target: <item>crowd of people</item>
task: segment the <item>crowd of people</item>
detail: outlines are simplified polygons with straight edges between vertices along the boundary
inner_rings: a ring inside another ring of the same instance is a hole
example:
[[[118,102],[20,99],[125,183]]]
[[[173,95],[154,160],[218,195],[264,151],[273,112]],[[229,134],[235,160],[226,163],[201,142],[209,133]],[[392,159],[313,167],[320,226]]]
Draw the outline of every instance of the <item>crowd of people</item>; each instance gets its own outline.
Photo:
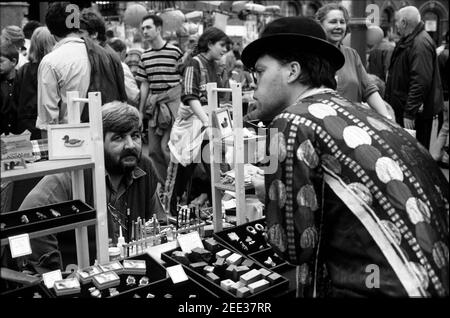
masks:
[[[67,91],[78,91],[82,97],[93,91],[101,91],[108,209],[108,230],[113,243],[117,242],[120,226],[127,237],[126,223],[137,217],[151,218],[155,212],[162,221],[165,214],[176,214],[176,206],[184,198],[186,204],[203,206],[211,196],[209,163],[195,160],[208,142],[210,127],[206,83],[214,82],[220,87],[229,87],[230,82],[240,82],[244,90],[253,92],[244,120],[262,122],[278,132],[267,137],[268,152],[276,148],[277,171],[253,177],[256,193],[265,206],[268,240],[279,255],[299,268],[299,287],[303,296],[448,296],[448,231],[449,206],[448,183],[438,166],[448,167],[448,31],[444,46],[438,49],[426,31],[418,9],[412,6],[401,8],[394,17],[399,39],[397,43],[389,40],[389,30],[382,28],[383,38],[370,49],[367,66],[363,64],[357,51],[343,44],[351,17],[342,4],[326,4],[317,11],[315,18],[297,17],[278,18],[269,23],[258,38],[243,49],[217,27],[206,28],[201,35],[188,38],[186,47],[181,48],[163,37],[163,20],[156,14],[146,15],[130,46],[108,29],[101,14],[91,9],[81,11],[79,28],[66,24],[68,2],[53,2],[49,5],[44,24],[32,20],[23,27],[9,26],[2,30],[0,42],[1,76],[0,134],[19,134],[26,130],[31,131],[31,139],[46,139],[47,125],[67,123]],[[61,268],[62,261],[57,238],[50,236],[32,240],[33,254],[19,262],[3,257],[8,266],[39,272]],[[44,177],[26,197],[20,209],[72,199],[70,173]],[[376,289],[366,285],[367,265],[378,265],[380,282]],[[439,121],[439,134],[432,139],[432,125]],[[88,121],[87,107],[83,107],[81,121]],[[145,138],[148,144],[148,153],[142,153]],[[230,97],[225,94],[218,97],[224,102]]]

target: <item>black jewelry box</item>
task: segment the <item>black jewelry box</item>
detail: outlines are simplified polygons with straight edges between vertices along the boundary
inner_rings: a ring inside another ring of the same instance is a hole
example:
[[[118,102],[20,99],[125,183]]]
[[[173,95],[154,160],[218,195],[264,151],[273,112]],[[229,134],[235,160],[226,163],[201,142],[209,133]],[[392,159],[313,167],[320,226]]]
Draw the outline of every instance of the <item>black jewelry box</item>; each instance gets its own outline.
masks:
[[[219,282],[214,282],[206,277],[206,275],[203,270],[196,270],[184,264],[181,264],[185,271],[188,276],[202,284],[220,297],[237,298],[236,294],[220,286],[222,281],[230,278],[229,273],[227,273],[227,268],[231,265],[225,264],[222,266],[216,266],[215,272],[213,273],[219,277]],[[249,298],[265,296],[274,297],[277,293],[280,294],[287,290],[290,282],[284,277],[280,275],[278,280],[270,286],[258,292],[246,296],[245,298]],[[180,263],[171,256],[174,251],[182,251],[178,248],[162,253],[161,255],[161,259],[166,262],[167,266],[175,265]],[[254,262],[249,268],[249,270],[258,270],[264,267]],[[213,265],[216,261],[216,254],[214,253],[211,259],[207,264],[209,266]],[[228,247],[218,243],[220,246],[220,250],[228,249]],[[242,262],[249,259],[241,253],[242,258]],[[234,281],[239,282],[239,279]]]
[[[0,220],[2,227],[0,230],[0,237],[1,239],[21,234],[35,232],[88,220],[95,219],[96,217],[96,211],[91,207],[80,200],[72,200],[55,204],[17,211],[8,212],[1,215]]]
[[[99,290],[92,281],[81,285],[81,292],[77,295],[70,295],[60,296],[57,298],[71,298],[74,296],[82,298],[95,298],[90,290],[98,290],[97,294],[101,296],[100,298],[116,297],[123,293],[140,289],[149,285],[140,286],[139,283],[142,277],[147,277],[150,285],[152,283],[166,278],[166,268],[156,261],[148,254],[142,254],[127,258],[130,260],[145,260],[146,264],[146,272],[143,274],[138,274],[132,275],[121,272],[122,273],[118,273],[120,280],[120,284]],[[133,276],[135,283],[128,285],[127,283],[128,276]],[[50,289],[49,291],[52,297],[56,297],[54,290]],[[112,291],[116,291],[112,295],[111,294]]]
[[[282,273],[295,267],[289,264],[277,256],[276,255],[273,250],[267,242],[262,232],[266,232],[266,223],[265,218],[257,220],[224,230],[213,234],[213,237],[222,244],[233,250],[243,254],[256,262],[265,268],[280,273]],[[249,249],[245,250],[239,241],[231,240],[229,234],[234,232]],[[276,265],[272,266],[265,264],[264,261],[270,256],[275,261]],[[255,243],[251,245],[247,244],[245,241],[247,237],[253,239]],[[256,227],[260,228],[257,224],[261,225],[265,231],[257,230]]]
[[[37,298],[50,298],[52,297],[48,290],[44,285],[42,281],[41,283],[34,284],[29,286],[26,286],[11,290],[6,291],[0,294],[0,297],[13,298],[24,298],[28,299]]]
[[[167,299],[171,298],[178,299],[203,299],[220,298],[215,294],[198,282],[190,278],[186,281],[180,283],[174,284],[170,278],[167,278],[162,280],[152,283],[142,288],[127,291],[119,294],[116,298],[144,298]]]

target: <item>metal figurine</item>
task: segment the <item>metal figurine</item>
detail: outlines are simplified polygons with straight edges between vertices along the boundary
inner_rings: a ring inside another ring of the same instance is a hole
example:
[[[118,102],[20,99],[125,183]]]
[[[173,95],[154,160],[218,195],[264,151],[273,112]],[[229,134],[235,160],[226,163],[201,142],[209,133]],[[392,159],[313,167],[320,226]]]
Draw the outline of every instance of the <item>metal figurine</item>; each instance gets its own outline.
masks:
[[[22,215],[20,220],[21,220],[22,223],[27,224],[30,222],[27,216],[26,215]]]
[[[47,219],[47,216],[40,212],[36,212],[36,215],[40,221],[41,220]]]
[[[53,209],[50,209],[51,214],[55,217],[60,217],[61,215],[61,213]]]

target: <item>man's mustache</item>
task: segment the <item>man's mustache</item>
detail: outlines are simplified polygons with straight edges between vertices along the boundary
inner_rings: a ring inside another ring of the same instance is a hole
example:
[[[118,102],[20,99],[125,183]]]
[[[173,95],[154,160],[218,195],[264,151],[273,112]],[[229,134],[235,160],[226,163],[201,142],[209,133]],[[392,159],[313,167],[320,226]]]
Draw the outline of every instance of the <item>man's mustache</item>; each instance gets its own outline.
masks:
[[[139,158],[139,152],[135,149],[125,149],[127,150],[123,150],[120,155],[120,159],[122,159],[129,156],[135,156],[133,157]]]

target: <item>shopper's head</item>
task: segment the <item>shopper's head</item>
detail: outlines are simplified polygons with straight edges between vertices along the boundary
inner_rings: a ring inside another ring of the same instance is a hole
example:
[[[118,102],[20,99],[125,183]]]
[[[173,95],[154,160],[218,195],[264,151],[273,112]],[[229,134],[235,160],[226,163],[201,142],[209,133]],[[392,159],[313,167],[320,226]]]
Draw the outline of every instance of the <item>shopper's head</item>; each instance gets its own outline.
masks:
[[[86,36],[88,36],[97,42],[102,43],[106,41],[106,29],[104,20],[102,16],[98,13],[91,9],[87,8],[81,12],[80,21],[80,29],[82,33]]]
[[[332,44],[336,45],[341,43],[347,33],[348,29],[347,27],[349,22],[349,14],[346,8],[342,4],[334,3],[330,3],[323,6],[317,11],[315,16],[317,21],[321,24],[324,29],[326,33],[327,39]]]
[[[419,11],[416,7],[412,6],[407,6],[400,9],[395,15],[395,24],[397,29],[397,33],[402,37],[409,35],[416,27],[421,21],[421,16]]]
[[[196,49],[196,53],[205,53],[209,54],[211,58],[215,60],[219,60],[227,51],[227,47],[231,42],[228,36],[221,30],[215,27],[210,27],[205,30],[200,37],[198,41]]]
[[[15,45],[8,41],[4,40],[3,40],[1,41],[0,42],[0,75],[7,75],[14,69],[17,64],[19,56],[19,53]]]
[[[27,22],[23,28],[23,32],[26,39],[31,39],[33,33],[37,28],[42,26],[42,25],[39,21],[33,20],[31,20]]]
[[[29,58],[30,62],[36,63],[40,63],[44,56],[50,52],[53,48],[56,42],[54,38],[47,27],[38,27],[33,33],[32,37],[31,37],[29,53]]]
[[[163,20],[159,16],[155,15],[147,15],[143,17],[143,18],[141,26],[142,35],[146,41],[153,41],[161,37],[163,24]]]
[[[108,172],[112,174],[122,174],[130,172],[138,165],[142,152],[142,141],[141,137],[142,131],[142,121],[139,111],[134,107],[122,102],[116,101],[103,105],[102,110],[104,144],[105,166]]]
[[[10,42],[14,45],[15,45],[16,49],[19,50],[24,46],[25,41],[25,37],[23,32],[21,28],[17,26],[13,25],[11,25],[4,28],[1,33],[1,37],[5,40]]]
[[[116,37],[111,39],[107,42],[110,47],[119,55],[121,61],[124,61],[126,57],[127,51],[127,47],[124,41]]]
[[[252,69],[257,87],[253,96],[257,100],[263,117],[267,119],[286,107],[293,102],[293,97],[298,97],[300,91],[309,88],[325,87],[336,88],[335,73],[346,61],[339,49],[328,42],[324,31],[317,21],[303,17],[288,17],[275,20],[268,24],[258,40],[253,41],[244,50],[242,54],[242,61],[247,68]]]
[[[53,35],[59,38],[63,38],[72,33],[77,33],[79,30],[79,20],[79,13],[78,8],[74,5],[68,2],[55,2],[50,4],[45,18],[45,21],[48,28]]]

